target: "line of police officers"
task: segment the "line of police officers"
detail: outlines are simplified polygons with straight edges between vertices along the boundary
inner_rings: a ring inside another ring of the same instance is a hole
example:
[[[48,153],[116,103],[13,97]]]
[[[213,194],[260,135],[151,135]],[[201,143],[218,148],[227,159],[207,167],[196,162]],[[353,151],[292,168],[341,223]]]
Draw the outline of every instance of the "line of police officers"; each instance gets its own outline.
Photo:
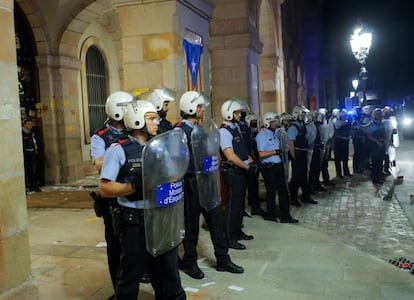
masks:
[[[138,299],[139,282],[151,282],[157,299],[185,299],[185,293],[181,285],[179,268],[195,279],[203,278],[204,274],[197,264],[197,247],[199,232],[199,218],[201,213],[209,228],[216,258],[216,270],[242,274],[245,270],[232,262],[228,253],[229,248],[242,250],[247,248],[238,241],[254,239],[242,230],[245,211],[246,189],[253,214],[261,215],[268,221],[278,221],[275,200],[277,191],[280,210],[279,218],[281,223],[298,223],[290,214],[289,205],[316,204],[309,194],[315,191],[326,190],[319,180],[321,172],[325,185],[333,184],[327,171],[328,151],[333,139],[332,127],[340,142],[334,142],[335,164],[342,162],[345,176],[350,175],[347,166],[347,153],[343,153],[345,136],[324,111],[310,113],[304,106],[298,106],[293,109],[292,115],[269,112],[263,115],[263,127],[259,132],[258,119],[255,115],[242,116],[248,109],[247,105],[237,97],[224,102],[221,108],[223,120],[219,130],[206,112],[211,100],[204,93],[191,91],[183,94],[179,104],[182,120],[173,126],[166,118],[169,103],[175,99],[175,93],[166,88],[153,90],[135,100],[130,94],[121,91],[111,94],[107,99],[105,107],[108,118],[103,128],[96,131],[91,141],[92,158],[101,176],[99,193],[92,193],[97,215],[103,217],[107,244],[108,265],[115,294],[112,299]],[[266,190],[266,212],[261,210],[258,196],[259,168],[264,179]],[[368,138],[380,144],[381,138],[376,129],[367,127]],[[374,153],[372,159],[373,174],[379,166]],[[178,246],[182,243],[184,252],[182,259],[178,255]],[[290,160],[292,168],[291,180],[288,185]],[[301,202],[297,197],[301,187]],[[305,123],[307,113],[309,122]],[[374,182],[378,179],[373,175]]]

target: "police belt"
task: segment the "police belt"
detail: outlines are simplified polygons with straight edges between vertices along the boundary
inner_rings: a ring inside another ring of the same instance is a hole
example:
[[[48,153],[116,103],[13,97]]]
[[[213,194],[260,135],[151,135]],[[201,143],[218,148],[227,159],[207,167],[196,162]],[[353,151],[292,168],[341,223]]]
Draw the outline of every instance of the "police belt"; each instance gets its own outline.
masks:
[[[278,163],[264,163],[262,164],[263,168],[270,168],[280,166],[282,166],[282,162]]]
[[[306,148],[296,148],[295,146],[295,151],[308,151],[308,149]]]
[[[144,210],[142,209],[137,209],[125,207],[120,207],[121,213],[121,221],[124,223],[131,224],[142,225],[144,221]]]

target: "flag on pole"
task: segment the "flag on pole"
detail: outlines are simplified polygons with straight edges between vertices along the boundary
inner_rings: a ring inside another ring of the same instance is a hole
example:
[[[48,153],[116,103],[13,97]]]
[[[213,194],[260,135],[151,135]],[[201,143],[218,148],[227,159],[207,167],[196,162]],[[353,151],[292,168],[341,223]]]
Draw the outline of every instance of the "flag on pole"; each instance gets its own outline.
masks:
[[[203,46],[200,44],[193,43],[185,39],[183,41],[183,45],[185,50],[186,56],[187,66],[191,75],[191,77],[192,85],[193,89],[197,86],[198,72],[200,65],[201,56],[203,51]]]

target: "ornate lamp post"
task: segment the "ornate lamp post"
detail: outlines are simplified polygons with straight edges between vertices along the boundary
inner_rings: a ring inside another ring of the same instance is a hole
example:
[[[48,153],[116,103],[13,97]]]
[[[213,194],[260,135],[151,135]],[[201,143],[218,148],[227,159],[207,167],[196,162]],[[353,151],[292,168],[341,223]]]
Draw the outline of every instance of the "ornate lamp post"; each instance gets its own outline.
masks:
[[[353,81],[352,79],[352,86],[354,90],[354,96],[357,97],[358,97],[358,105],[360,105],[359,97],[357,91],[359,83],[359,80],[358,79],[354,79]]]
[[[363,102],[364,106],[367,104],[366,93],[366,81],[368,78],[368,72],[366,68],[366,60],[368,56],[371,45],[372,39],[372,33],[367,31],[360,25],[355,28],[353,33],[350,38],[350,43],[353,54],[355,58],[359,63],[361,67],[359,75],[362,80]]]

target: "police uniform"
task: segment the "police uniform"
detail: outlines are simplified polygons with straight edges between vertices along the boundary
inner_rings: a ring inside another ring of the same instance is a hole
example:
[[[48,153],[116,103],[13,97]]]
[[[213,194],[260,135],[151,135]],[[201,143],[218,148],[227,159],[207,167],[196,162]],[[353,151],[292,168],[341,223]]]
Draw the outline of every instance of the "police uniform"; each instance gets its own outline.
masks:
[[[367,128],[367,135],[375,139],[377,143],[376,143],[370,139],[369,142],[369,147],[371,150],[372,167],[371,174],[371,178],[373,183],[382,183],[383,178],[383,164],[385,156],[385,148],[386,132],[384,124],[380,121],[374,119]]]
[[[284,169],[281,157],[282,153],[281,145],[280,141],[275,132],[267,128],[263,128],[256,137],[257,148],[259,153],[263,151],[275,151],[274,155],[267,157],[261,159],[262,167],[262,174],[265,182],[266,192],[266,199],[267,215],[265,218],[272,221],[276,221],[276,209],[275,204],[276,190],[278,193],[280,212],[280,218],[282,222],[288,222],[292,220],[289,210],[289,198],[288,191],[286,186]]]
[[[171,122],[164,118],[161,118],[158,130],[159,133],[163,133],[173,129],[174,127]]]
[[[295,153],[295,158],[291,160],[292,166],[292,173],[291,180],[289,185],[290,189],[290,198],[291,204],[298,205],[298,192],[299,186],[302,191],[302,195],[301,200],[305,203],[317,203],[310,196],[308,185],[308,171],[307,167],[308,155],[308,142],[306,136],[306,128],[304,123],[300,122],[293,122],[289,127],[287,132],[289,141],[294,141]]]
[[[112,215],[112,210],[118,206],[116,198],[102,198],[98,196],[95,196],[94,205],[97,216],[102,216],[105,227],[105,238],[107,245],[107,254],[108,266],[114,290],[116,290],[117,277],[120,269],[120,258],[121,250],[118,236],[115,235],[113,230]],[[124,133],[120,132],[113,126],[107,124],[106,126],[96,131],[91,140],[91,151],[92,159],[95,160],[100,157],[104,157],[106,149],[110,147],[111,144],[117,142],[118,139],[126,137]]]
[[[324,151],[321,164],[321,171],[324,185],[331,185],[335,184],[330,180],[329,170],[328,169],[329,165],[329,161],[333,143],[334,139],[334,130],[333,121],[329,119],[327,120],[325,115],[325,117],[323,123],[320,128],[321,130],[321,139],[324,145]]]
[[[259,193],[259,171],[255,174],[248,174],[247,187],[247,195],[248,203],[251,207],[251,215],[261,215],[262,213],[260,206]],[[260,159],[258,158],[256,141],[255,138],[257,135],[257,130],[256,132],[245,122],[240,122],[240,128],[242,135],[247,147],[249,154],[256,163],[256,164],[260,165]]]
[[[348,165],[349,151],[349,147],[350,133],[351,127],[349,123],[345,120],[337,119],[334,124],[335,130],[334,150],[334,154],[336,173],[338,178],[342,178],[344,176],[351,176],[350,171]]]
[[[277,129],[276,130],[276,135],[278,138],[280,142],[280,147],[282,151],[281,157],[284,169],[285,181],[288,191],[289,189],[289,184],[288,186],[289,176],[289,142],[287,133],[285,127],[281,127]]]
[[[161,255],[154,257],[147,252],[146,248],[144,218],[144,209],[143,193],[142,188],[129,196],[118,197],[120,223],[121,265],[121,270],[116,291],[116,299],[137,299],[139,288],[139,279],[147,269],[151,279],[151,283],[155,291],[155,299],[169,299],[180,300],[186,298],[185,293],[182,287],[178,269],[178,262],[177,258],[178,252],[177,247]],[[141,157],[144,146],[139,143],[136,138],[132,136],[128,136],[128,138],[112,145],[105,154],[103,166],[101,174],[101,179],[124,183],[131,182],[140,182],[141,166]]]
[[[36,166],[36,140],[33,132],[29,131],[25,128],[23,128],[22,131],[23,147],[24,159],[25,177],[25,181],[26,189],[33,190],[37,189]]]
[[[234,153],[245,163],[249,164],[248,150],[244,141],[238,125],[228,121],[223,121],[220,130],[220,141],[221,155],[223,164],[222,168],[222,172],[226,172],[228,169],[227,175],[224,175],[225,179],[226,189],[225,216],[226,236],[229,244],[237,243],[244,234],[242,231],[242,223],[244,214],[247,182],[247,171],[237,166],[228,165],[227,159],[222,151],[228,148],[233,148]]]
[[[366,142],[366,135],[365,131],[362,126],[361,118],[357,114],[351,124],[351,135],[354,149],[353,160],[353,169],[354,173],[361,173],[365,170],[366,166],[366,151],[364,145]]]
[[[323,145],[320,132],[321,122],[315,121],[314,124],[315,124],[316,134],[313,144],[313,151],[309,171],[309,183],[310,189],[317,191],[324,191],[326,190],[321,184],[319,179],[321,171],[321,162],[322,164],[321,158],[323,153],[323,149],[324,145]]]
[[[177,128],[181,128],[185,133],[187,138],[188,147],[190,151],[190,162],[188,170],[184,178],[185,182],[184,194],[185,216],[185,236],[183,240],[184,253],[181,266],[192,278],[200,279],[204,277],[202,271],[195,267],[197,263],[197,243],[198,243],[200,223],[199,222],[200,214],[202,214],[209,229],[211,239],[213,246],[218,268],[226,266],[231,269],[225,270],[235,273],[242,273],[243,269],[231,263],[230,257],[228,254],[228,247],[225,236],[223,215],[219,205],[208,211],[200,205],[197,183],[195,174],[194,159],[191,143],[191,133],[194,128],[194,124],[186,119],[184,119],[175,125]]]

